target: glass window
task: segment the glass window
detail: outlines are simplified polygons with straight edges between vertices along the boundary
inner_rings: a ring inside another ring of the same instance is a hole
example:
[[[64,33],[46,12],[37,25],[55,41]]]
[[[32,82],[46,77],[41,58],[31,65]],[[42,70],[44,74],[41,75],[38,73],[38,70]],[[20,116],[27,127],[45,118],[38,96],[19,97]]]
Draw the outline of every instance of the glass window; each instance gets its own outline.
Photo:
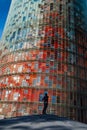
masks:
[[[24,94],[28,94],[28,90],[24,90]]]
[[[49,77],[47,75],[45,78],[45,83],[48,83],[49,81]]]
[[[36,63],[34,67],[36,69],[38,69],[38,63]]]
[[[42,101],[43,95],[44,94],[40,94],[39,97],[39,101]]]
[[[53,82],[51,81],[53,80],[49,80],[49,87],[52,87]]]
[[[23,21],[27,20],[26,19],[25,15],[23,18]]]
[[[37,78],[37,82],[40,83],[41,79],[41,77],[39,75]]]
[[[33,79],[33,86],[36,86],[37,80],[35,79]]]
[[[38,109],[41,110],[42,110],[42,106],[39,106]]]
[[[50,10],[53,10],[53,3],[50,3]]]
[[[61,97],[57,96],[57,103],[60,103],[60,98]]]
[[[21,29],[19,27],[18,31],[18,35],[21,33]]]
[[[56,103],[56,96],[52,96],[52,102],[53,104]]]
[[[61,89],[61,85],[57,84],[57,88]]]

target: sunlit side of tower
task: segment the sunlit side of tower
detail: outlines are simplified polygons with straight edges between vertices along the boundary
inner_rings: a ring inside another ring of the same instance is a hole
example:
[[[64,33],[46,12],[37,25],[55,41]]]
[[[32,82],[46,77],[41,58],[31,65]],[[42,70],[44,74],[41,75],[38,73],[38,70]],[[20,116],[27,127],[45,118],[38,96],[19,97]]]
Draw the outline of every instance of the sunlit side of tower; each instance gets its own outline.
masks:
[[[79,0],[48,0],[31,0],[12,0],[12,1],[8,16],[5,26],[2,38],[2,41],[0,53],[0,100],[0,116],[4,115],[6,117],[10,117],[26,115],[31,114],[41,114],[43,106],[42,98],[44,93],[48,93],[49,97],[49,104],[48,108],[47,113],[71,118],[72,119],[78,120],[82,122],[87,122],[87,50],[86,46],[87,42],[87,35],[84,11],[85,13],[85,1]]]

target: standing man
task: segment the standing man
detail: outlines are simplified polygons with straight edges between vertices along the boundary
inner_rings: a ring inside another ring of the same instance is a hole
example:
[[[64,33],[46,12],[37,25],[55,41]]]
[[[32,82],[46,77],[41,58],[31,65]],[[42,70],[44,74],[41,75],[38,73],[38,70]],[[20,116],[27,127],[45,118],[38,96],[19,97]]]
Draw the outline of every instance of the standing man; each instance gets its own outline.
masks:
[[[45,95],[42,100],[43,102],[44,100],[44,107],[42,113],[45,114],[46,114],[46,110],[48,106],[48,96],[46,92]]]

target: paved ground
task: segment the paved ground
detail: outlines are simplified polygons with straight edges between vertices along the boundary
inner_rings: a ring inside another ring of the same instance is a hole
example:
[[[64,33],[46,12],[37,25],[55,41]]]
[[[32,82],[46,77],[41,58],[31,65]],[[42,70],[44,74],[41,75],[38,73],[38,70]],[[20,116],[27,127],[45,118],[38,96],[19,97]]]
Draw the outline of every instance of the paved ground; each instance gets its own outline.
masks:
[[[87,130],[87,124],[80,123],[75,121],[69,120],[66,118],[56,116],[52,115],[35,115],[31,116],[27,116],[15,118],[7,119],[0,120],[0,130]]]

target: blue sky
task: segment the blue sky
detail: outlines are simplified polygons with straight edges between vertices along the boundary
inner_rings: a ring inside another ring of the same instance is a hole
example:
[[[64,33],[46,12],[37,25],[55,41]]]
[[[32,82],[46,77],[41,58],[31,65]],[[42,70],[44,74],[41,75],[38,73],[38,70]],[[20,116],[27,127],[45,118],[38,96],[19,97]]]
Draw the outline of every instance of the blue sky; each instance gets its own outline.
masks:
[[[10,7],[11,0],[0,0],[0,38],[1,40],[2,31],[3,33],[4,26],[7,16],[9,9],[9,5]]]

